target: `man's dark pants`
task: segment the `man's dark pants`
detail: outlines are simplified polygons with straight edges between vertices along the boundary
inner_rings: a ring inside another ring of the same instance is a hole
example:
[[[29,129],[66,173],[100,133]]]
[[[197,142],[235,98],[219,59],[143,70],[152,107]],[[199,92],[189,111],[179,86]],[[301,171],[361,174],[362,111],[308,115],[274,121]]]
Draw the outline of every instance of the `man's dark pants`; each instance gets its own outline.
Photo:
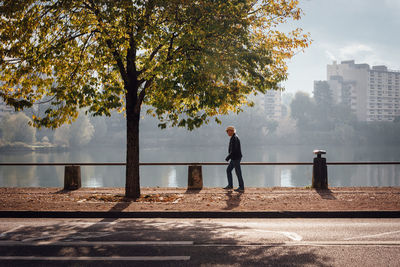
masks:
[[[242,176],[241,168],[240,163],[241,160],[231,160],[227,168],[227,172],[228,184],[229,187],[233,187],[232,173],[233,167],[235,170],[235,172],[238,179],[239,184],[239,188],[245,189],[244,188],[244,184]]]

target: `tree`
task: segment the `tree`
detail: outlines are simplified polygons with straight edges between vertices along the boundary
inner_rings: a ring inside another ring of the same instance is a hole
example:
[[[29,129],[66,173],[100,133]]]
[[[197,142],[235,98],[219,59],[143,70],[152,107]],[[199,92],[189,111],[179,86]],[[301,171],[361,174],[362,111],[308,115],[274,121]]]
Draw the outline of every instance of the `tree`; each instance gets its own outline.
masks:
[[[314,121],[315,114],[315,103],[313,99],[306,93],[300,91],[298,92],[297,92],[293,100],[290,105],[291,112],[291,116],[296,122],[297,128],[304,131],[310,130],[310,128]]]
[[[36,129],[28,126],[28,122],[30,122],[30,118],[23,113],[24,112],[20,112],[15,114],[8,114],[4,116],[0,122],[0,127],[4,141],[12,143],[13,142],[23,142],[29,144],[35,143],[35,139]]]
[[[265,123],[267,128],[267,132],[269,135],[273,135],[276,131],[279,125],[278,121],[274,120],[267,120]]]
[[[56,129],[54,136],[54,141],[55,143],[72,147],[79,147],[88,144],[91,140],[95,132],[95,130],[88,117],[81,114],[72,124],[64,125]]]
[[[246,96],[254,91],[264,92],[269,89],[277,89],[278,83],[287,78],[286,60],[309,45],[309,36],[298,29],[285,33],[279,31],[276,27],[290,19],[299,20],[301,13],[297,0],[223,0],[219,1],[205,0],[192,1],[182,0],[122,0],[118,1],[104,0],[28,0],[24,1],[0,1],[0,21],[1,89],[0,94],[6,103],[19,109],[43,102],[52,103],[43,116],[33,116],[33,126],[58,127],[64,123],[69,123],[77,117],[80,108],[87,108],[88,114],[109,116],[112,109],[118,109],[126,114],[127,136],[126,197],[136,197],[140,196],[139,171],[139,122],[142,103],[152,106],[148,113],[160,119],[160,127],[168,125],[186,127],[191,130],[208,122],[210,118],[226,114],[230,111],[239,112],[244,104],[248,104]]]
[[[334,103],[331,90],[328,81],[315,81],[314,84],[314,92],[313,90],[315,105],[315,112],[316,126],[321,130],[329,131],[334,128],[333,116],[332,115],[334,108]]]
[[[332,93],[328,82],[326,81],[315,81],[314,84],[314,92],[313,90],[314,97],[317,107],[324,110],[326,115],[330,112],[330,108],[334,105],[333,100]]]

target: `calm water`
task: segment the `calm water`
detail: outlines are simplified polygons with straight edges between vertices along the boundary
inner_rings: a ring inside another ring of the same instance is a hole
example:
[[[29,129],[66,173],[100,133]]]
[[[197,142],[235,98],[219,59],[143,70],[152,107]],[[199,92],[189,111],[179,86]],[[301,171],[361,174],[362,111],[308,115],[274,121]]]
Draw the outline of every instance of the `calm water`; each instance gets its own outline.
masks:
[[[318,148],[327,150],[327,161],[400,161],[400,147],[351,147],[347,146],[325,147],[290,146],[260,146],[256,147],[243,147],[244,161],[283,162],[312,162],[313,156],[312,151]],[[330,186],[400,186],[400,165],[340,166],[328,166],[328,178]],[[125,148],[108,148],[91,148],[86,150],[63,152],[1,152],[0,157],[0,162],[125,162]],[[311,185],[312,166],[242,166],[245,185],[249,187],[262,187],[283,186],[290,187]],[[64,166],[25,166],[21,167],[7,166],[0,166],[0,187],[63,187]],[[141,162],[222,162],[226,155],[226,146],[216,147],[206,147],[191,147],[141,148]],[[163,187],[187,187],[187,166],[141,166],[141,187],[148,187],[158,186]],[[82,174],[82,186],[87,187],[125,187],[125,166],[85,166],[81,168]],[[225,166],[203,166],[203,172],[204,186],[209,187],[219,187],[227,185],[226,179]],[[233,182],[237,184],[236,175]]]

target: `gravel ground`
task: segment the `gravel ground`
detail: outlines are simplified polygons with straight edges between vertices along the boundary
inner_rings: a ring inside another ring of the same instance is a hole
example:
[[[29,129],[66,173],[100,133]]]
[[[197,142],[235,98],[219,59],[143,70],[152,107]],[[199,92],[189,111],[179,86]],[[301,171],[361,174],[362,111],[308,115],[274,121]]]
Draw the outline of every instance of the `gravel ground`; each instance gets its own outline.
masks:
[[[83,188],[73,191],[64,191],[60,188],[0,188],[0,210],[7,211],[13,210],[20,211],[168,211],[283,211],[350,211],[354,210],[361,211],[400,211],[400,187],[348,187],[332,188],[328,190],[317,191],[313,189],[303,188],[289,188],[276,187],[272,188],[246,188],[244,194],[219,188],[205,188],[199,191],[188,191],[184,188],[142,188],[140,198],[135,200],[124,198],[124,188]]]

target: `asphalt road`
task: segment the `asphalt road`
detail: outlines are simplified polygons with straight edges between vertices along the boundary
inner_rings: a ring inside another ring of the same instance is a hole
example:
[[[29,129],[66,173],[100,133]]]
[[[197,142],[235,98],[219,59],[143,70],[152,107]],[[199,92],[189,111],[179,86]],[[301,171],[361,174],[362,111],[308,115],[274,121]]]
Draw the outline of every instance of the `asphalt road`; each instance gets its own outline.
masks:
[[[216,265],[221,266],[400,266],[400,219],[0,219],[0,266],[202,266]]]

